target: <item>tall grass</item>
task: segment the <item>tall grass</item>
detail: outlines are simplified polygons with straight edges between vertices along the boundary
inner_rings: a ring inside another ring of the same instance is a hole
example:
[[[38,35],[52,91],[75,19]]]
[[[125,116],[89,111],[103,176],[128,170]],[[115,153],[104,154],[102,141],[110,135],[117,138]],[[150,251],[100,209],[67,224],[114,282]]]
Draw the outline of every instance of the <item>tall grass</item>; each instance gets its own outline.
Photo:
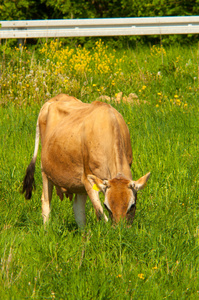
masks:
[[[1,48],[2,61],[0,85],[1,90],[0,123],[1,142],[0,157],[0,299],[197,299],[199,295],[198,269],[199,265],[199,198],[198,194],[199,182],[199,153],[198,62],[199,55],[197,46],[182,48],[175,46],[166,49],[156,46],[150,48],[142,47],[125,51],[110,49],[99,41],[92,49],[64,49],[56,40],[34,52],[24,48],[20,49]],[[123,116],[130,129],[133,153],[132,173],[134,180],[151,170],[152,175],[146,188],[139,193],[135,220],[130,228],[122,223],[114,227],[109,223],[97,222],[91,203],[87,201],[87,224],[85,229],[80,232],[75,222],[70,201],[65,199],[62,203],[53,193],[51,220],[47,231],[43,228],[40,203],[41,191],[40,158],[38,158],[36,173],[36,189],[31,200],[27,202],[20,192],[24,173],[33,153],[36,121],[40,107],[45,101],[60,92],[66,92],[88,102],[105,95],[111,98],[112,103]],[[126,99],[131,92],[137,95],[133,103],[125,103]],[[123,99],[117,104],[117,94],[123,91]]]

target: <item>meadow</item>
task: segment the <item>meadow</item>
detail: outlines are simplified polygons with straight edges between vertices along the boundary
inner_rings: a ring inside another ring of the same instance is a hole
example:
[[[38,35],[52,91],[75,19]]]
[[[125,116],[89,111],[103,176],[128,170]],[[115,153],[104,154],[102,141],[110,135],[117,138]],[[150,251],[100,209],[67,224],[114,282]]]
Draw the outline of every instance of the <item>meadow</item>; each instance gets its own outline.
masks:
[[[20,48],[2,44],[0,48],[0,68],[1,72],[0,83],[0,263],[0,299],[158,299],[199,299],[199,142],[199,50],[198,45],[174,45],[165,47],[161,45],[145,46],[138,44],[136,48],[119,50],[112,48],[99,39],[91,48],[80,46],[73,48],[64,45],[59,41],[55,40],[40,44],[35,50],[25,46]],[[26,200],[21,193],[23,177],[33,154],[36,123],[38,113],[43,103],[61,92],[75,96],[85,102],[91,102],[97,99],[110,102],[123,116],[130,129],[133,154],[132,175],[135,180],[150,171],[151,175],[146,188],[139,192],[135,219],[131,227],[122,222],[117,226],[97,220],[92,205],[88,199],[86,208],[87,224],[84,230],[77,229],[71,203],[67,198],[61,203],[54,190],[50,223],[45,231],[41,214],[41,199],[42,186],[39,156],[37,162],[35,175],[36,187],[31,200]],[[128,94],[133,94],[130,102]]]

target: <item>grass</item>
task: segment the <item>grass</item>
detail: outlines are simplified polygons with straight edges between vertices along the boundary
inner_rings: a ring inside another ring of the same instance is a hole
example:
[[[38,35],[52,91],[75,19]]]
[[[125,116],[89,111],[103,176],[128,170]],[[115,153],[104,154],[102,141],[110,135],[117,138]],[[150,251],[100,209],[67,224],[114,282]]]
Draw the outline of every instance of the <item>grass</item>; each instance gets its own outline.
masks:
[[[99,43],[93,49],[73,50],[76,56],[69,58],[74,61],[59,60],[61,48],[57,43],[53,52],[52,48],[54,44],[44,45],[34,53],[28,49],[11,49],[1,46],[2,64],[1,84],[0,129],[1,138],[0,159],[0,299],[199,299],[198,269],[199,265],[199,200],[198,191],[199,187],[198,128],[199,121],[198,94],[198,46],[181,48],[176,45],[166,49],[157,46],[149,48],[145,47],[123,51],[112,50]],[[134,161],[132,167],[133,178],[137,179],[150,170],[152,174],[146,188],[139,192],[136,215],[133,225],[129,227],[122,223],[115,227],[110,223],[97,222],[91,203],[87,200],[87,227],[83,230],[79,230],[75,222],[70,200],[59,201],[54,191],[52,206],[51,221],[46,231],[43,227],[40,206],[41,190],[40,157],[38,157],[35,177],[36,189],[31,200],[27,202],[20,193],[24,173],[33,153],[37,114],[43,102],[61,91],[69,93],[89,102],[102,95],[107,95],[115,99],[117,93],[122,91],[124,97],[133,92],[139,97],[140,105],[125,104],[124,98],[119,105],[113,99],[112,104],[121,112],[130,129]],[[83,72],[76,67],[77,57],[88,62]],[[109,57],[105,62],[100,56],[101,51]],[[58,62],[59,68],[56,75],[54,64]],[[107,73],[100,72],[107,63]],[[56,56],[51,57],[46,54],[51,51]],[[96,72],[97,64],[103,65]],[[48,52],[42,51],[46,47],[50,47]],[[68,68],[73,63],[73,69]]]

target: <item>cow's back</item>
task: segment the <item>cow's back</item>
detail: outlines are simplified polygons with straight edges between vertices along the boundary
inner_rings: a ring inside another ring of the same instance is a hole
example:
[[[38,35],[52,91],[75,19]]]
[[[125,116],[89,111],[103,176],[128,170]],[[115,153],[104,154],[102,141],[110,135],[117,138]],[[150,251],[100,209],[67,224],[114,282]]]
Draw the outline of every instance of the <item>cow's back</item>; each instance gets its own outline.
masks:
[[[102,178],[111,178],[119,171],[124,171],[126,165],[131,163],[132,158],[129,131],[121,115],[113,108],[108,104],[96,101],[90,104],[83,103],[75,98],[63,95],[55,101],[51,100],[45,104],[40,113],[40,118],[39,116],[41,134],[42,148],[41,159],[42,157],[42,168],[50,179],[57,185],[65,188],[71,192],[85,192],[84,186],[81,180],[85,174],[94,174]],[[121,165],[124,170],[119,170]]]

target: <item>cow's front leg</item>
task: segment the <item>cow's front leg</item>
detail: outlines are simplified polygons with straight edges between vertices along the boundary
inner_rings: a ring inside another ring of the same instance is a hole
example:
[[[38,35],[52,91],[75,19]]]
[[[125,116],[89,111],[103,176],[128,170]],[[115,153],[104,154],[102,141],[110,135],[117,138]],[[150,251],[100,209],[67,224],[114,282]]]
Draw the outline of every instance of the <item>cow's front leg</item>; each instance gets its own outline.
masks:
[[[44,224],[48,221],[50,212],[50,207],[52,196],[53,187],[53,183],[49,180],[44,172],[42,172],[43,185],[42,198],[41,196],[42,206],[42,212],[43,220]]]
[[[80,194],[76,194],[75,197],[73,204],[73,208],[76,222],[77,222],[78,227],[84,227],[86,224],[86,222],[85,207],[87,196],[88,195]]]
[[[97,219],[101,219],[103,217],[106,222],[108,221],[108,219],[106,215],[104,214],[103,210],[99,197],[99,192],[93,189],[89,181],[87,180],[85,180],[84,185],[88,195],[94,207],[96,213]]]

